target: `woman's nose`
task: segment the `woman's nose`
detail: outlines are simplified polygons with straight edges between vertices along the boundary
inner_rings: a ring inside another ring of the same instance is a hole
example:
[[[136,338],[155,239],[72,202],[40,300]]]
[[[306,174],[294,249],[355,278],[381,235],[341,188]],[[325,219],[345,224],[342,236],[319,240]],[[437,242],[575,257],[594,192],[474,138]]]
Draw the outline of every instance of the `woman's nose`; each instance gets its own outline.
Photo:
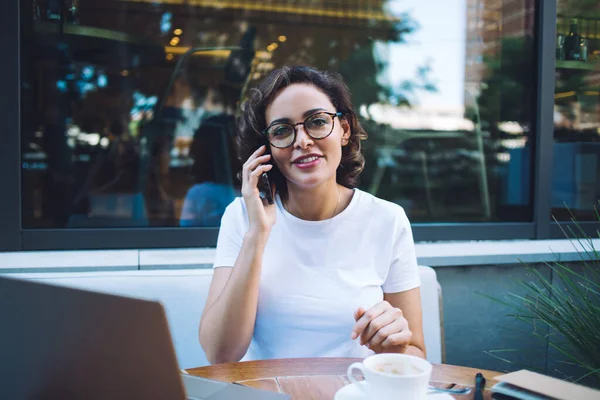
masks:
[[[313,140],[307,133],[303,125],[298,125],[296,128],[296,139],[294,145],[299,148],[305,148],[308,146],[313,144]]]

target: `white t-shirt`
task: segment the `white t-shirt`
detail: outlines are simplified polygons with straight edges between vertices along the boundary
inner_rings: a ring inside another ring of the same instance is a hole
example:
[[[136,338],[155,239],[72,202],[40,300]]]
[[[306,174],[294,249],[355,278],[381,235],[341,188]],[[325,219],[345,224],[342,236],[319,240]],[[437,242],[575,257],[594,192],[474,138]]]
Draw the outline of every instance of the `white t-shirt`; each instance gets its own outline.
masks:
[[[413,239],[409,221],[402,207],[354,188],[353,197],[348,207],[332,219],[321,221],[304,221],[287,212],[282,205],[280,198],[276,195],[276,222],[272,230],[264,252],[260,283],[257,314],[253,338],[244,360],[311,357],[365,357],[374,353],[350,337],[355,322],[353,315],[359,305],[367,309],[383,300],[383,293],[397,293],[420,286]],[[234,267],[248,226],[247,211],[243,199],[238,197],[227,208],[222,218],[216,252],[215,267]]]

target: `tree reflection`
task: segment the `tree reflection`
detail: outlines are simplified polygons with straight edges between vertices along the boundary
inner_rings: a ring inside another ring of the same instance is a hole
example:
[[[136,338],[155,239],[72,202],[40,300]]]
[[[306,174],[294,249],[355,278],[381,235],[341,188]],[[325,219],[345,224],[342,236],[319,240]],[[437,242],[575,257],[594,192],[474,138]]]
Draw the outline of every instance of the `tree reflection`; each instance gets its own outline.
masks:
[[[385,101],[401,103],[399,91],[381,84],[376,78],[385,66],[375,57],[373,47],[376,41],[399,42],[414,29],[414,22],[406,15],[396,18],[387,11],[388,2],[341,4],[337,2],[313,3],[304,1],[260,3],[242,1],[234,7],[227,1],[215,8],[200,1],[181,4],[115,1],[106,2],[79,1],[77,20],[62,20],[59,14],[49,19],[46,11],[23,9],[24,42],[32,44],[24,62],[26,109],[40,119],[29,128],[39,133],[24,132],[24,156],[45,161],[24,163],[25,227],[178,225],[184,197],[192,185],[220,181],[236,186],[240,184],[216,175],[236,168],[232,149],[220,156],[221,164],[217,165],[208,159],[217,157],[206,145],[217,140],[205,140],[203,132],[212,132],[217,110],[228,124],[246,88],[253,85],[272,69],[285,64],[306,64],[342,72],[352,89],[359,105]],[[220,48],[240,44],[252,50],[248,53],[214,51],[209,54],[196,54],[186,59],[180,71],[173,70],[186,48],[194,47]],[[214,106],[214,92],[228,107]],[[167,84],[173,77],[176,85],[167,89]],[[211,166],[200,174],[201,165]],[[46,182],[37,190],[38,181]]]

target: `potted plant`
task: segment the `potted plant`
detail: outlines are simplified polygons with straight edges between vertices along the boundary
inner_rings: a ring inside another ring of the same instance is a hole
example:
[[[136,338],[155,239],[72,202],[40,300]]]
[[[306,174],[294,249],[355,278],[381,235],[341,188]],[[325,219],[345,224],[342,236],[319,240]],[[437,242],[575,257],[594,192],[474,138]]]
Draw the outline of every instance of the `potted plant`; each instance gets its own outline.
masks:
[[[574,229],[569,226],[563,232],[573,245],[580,257],[577,268],[565,264],[558,259],[544,264],[551,270],[550,278],[532,266],[526,265],[527,269],[535,280],[521,280],[517,282],[523,290],[522,294],[510,293],[503,299],[490,298],[512,309],[510,316],[531,326],[533,335],[547,342],[549,350],[553,350],[563,362],[582,372],[575,376],[563,376],[563,378],[593,386],[600,387],[600,250],[595,248],[592,238],[585,233],[569,209]],[[509,362],[506,357],[501,358],[497,354],[512,350],[493,350],[487,353]],[[600,214],[595,207],[595,216],[600,222]],[[600,239],[600,230],[593,235]]]

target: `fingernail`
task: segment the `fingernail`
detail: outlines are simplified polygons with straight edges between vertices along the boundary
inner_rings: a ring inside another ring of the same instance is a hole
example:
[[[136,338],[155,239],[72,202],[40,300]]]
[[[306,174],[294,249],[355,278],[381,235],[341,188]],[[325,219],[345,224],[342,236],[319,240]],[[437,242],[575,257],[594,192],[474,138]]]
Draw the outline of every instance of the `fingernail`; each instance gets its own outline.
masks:
[[[351,335],[351,339],[353,340],[357,338],[358,337],[357,333],[353,331]]]

